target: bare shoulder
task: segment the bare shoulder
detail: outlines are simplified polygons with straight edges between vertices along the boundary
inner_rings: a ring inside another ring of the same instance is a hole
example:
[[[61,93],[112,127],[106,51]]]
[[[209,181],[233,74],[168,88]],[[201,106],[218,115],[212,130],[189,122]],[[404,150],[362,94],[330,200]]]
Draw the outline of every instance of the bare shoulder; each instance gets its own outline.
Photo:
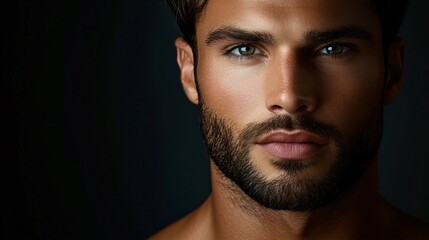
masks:
[[[429,224],[411,216],[407,215],[400,223],[404,230],[403,233],[403,239],[412,239],[421,240],[419,239],[425,240],[429,239]]]
[[[177,221],[163,229],[149,238],[151,240],[158,240],[171,239],[180,240],[184,239],[188,240],[197,239],[210,239],[210,233],[209,228],[210,221],[207,212],[207,200],[204,204],[194,211]]]
[[[186,228],[187,223],[190,216],[188,215],[168,226],[155,234],[149,238],[149,240],[153,240],[174,239],[178,239],[178,240],[182,239],[186,239],[186,234],[185,236],[182,229]]]
[[[423,221],[405,213],[395,207],[391,207],[392,211],[390,216],[392,220],[392,229],[396,239],[406,239],[421,240],[419,239],[425,240],[429,239],[429,224]]]

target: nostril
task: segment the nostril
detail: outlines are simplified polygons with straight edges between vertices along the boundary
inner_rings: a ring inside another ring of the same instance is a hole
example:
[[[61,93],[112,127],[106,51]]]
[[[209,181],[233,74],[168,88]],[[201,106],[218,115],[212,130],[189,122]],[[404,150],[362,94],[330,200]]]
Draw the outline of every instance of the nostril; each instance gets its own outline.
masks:
[[[279,105],[272,105],[270,109],[271,111],[272,112],[276,114],[283,114],[287,113],[287,110],[283,107]]]
[[[293,104],[289,105],[280,105],[274,104],[270,106],[269,110],[274,113],[277,114],[302,114],[310,112],[313,110],[312,106],[305,104],[290,106]]]
[[[310,111],[310,107],[307,105],[303,105],[299,106],[296,110],[296,112],[302,113],[305,112]]]
[[[266,106],[269,111],[275,114],[306,114],[315,110],[316,106],[316,99],[314,94],[307,92],[307,95],[298,94],[298,92],[294,90],[295,91],[289,90],[291,91],[272,92],[268,95],[265,101]]]

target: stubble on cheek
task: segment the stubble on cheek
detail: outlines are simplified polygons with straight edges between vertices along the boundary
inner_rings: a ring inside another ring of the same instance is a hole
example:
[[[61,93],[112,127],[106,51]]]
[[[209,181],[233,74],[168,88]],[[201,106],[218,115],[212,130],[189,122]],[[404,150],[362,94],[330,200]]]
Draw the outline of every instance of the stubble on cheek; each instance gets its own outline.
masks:
[[[367,169],[378,149],[382,125],[382,113],[369,123],[362,124],[361,129],[354,134],[351,139],[343,140],[338,131],[331,127],[303,119],[297,120],[283,115],[261,123],[250,124],[235,137],[231,126],[224,120],[220,118],[214,112],[204,107],[204,101],[201,107],[201,126],[209,155],[222,175],[232,181],[225,188],[231,190],[238,186],[241,190],[231,192],[231,194],[239,194],[243,192],[254,201],[267,208],[281,210],[303,211],[318,208],[331,202],[352,185]],[[335,153],[331,154],[329,163],[326,171],[317,167],[317,159],[305,161],[288,161],[287,164],[281,161],[274,161],[273,166],[282,172],[272,179],[253,162],[250,149],[252,139],[273,129],[285,129],[304,129],[332,139],[335,143]],[[321,170],[317,176],[302,173],[311,168]],[[240,199],[247,199],[243,195]]]

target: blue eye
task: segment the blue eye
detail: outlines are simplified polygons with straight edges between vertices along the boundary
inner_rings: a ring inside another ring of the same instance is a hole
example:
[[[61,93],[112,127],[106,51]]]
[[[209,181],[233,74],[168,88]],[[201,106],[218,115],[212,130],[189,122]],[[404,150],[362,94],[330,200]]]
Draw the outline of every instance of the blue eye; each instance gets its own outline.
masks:
[[[347,53],[350,49],[351,48],[342,44],[330,44],[324,47],[319,51],[321,54],[334,56],[335,55],[339,55]]]
[[[255,46],[249,45],[241,45],[232,49],[230,52],[231,53],[235,55],[246,57],[247,56],[251,56],[261,54],[261,51],[257,48]]]

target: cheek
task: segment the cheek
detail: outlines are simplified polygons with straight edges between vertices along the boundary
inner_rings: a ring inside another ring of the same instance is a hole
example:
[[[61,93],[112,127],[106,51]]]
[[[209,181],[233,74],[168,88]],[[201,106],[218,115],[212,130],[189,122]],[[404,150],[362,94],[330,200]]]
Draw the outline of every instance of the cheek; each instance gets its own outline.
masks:
[[[336,116],[330,121],[334,121],[338,128],[343,130],[346,134],[350,134],[356,131],[364,124],[373,119],[380,109],[382,105],[382,99],[384,79],[383,59],[375,56],[364,61],[356,63],[353,68],[345,68],[344,70],[336,72],[335,77],[327,77],[327,83],[324,87],[325,97],[324,107],[326,105],[325,114],[329,116]]]
[[[214,58],[204,58],[199,62],[197,71],[200,90],[204,103],[217,112],[225,117],[238,116],[243,119],[256,109],[260,108],[264,103],[261,92],[262,88],[263,76],[260,66],[252,67],[246,67],[229,64],[225,61],[215,61]]]
[[[383,84],[383,59],[374,53],[365,55],[350,61],[326,60],[302,68],[309,72],[310,80],[317,89],[312,97],[317,98],[316,109],[311,115],[314,119],[336,127],[346,135],[352,134],[364,124],[374,117],[375,113],[380,110]],[[221,60],[213,54],[201,54],[197,70],[200,93],[204,103],[223,117],[230,120],[239,125],[244,125],[245,123],[263,121],[270,116],[265,106],[266,94],[263,89],[268,78],[269,68],[266,64],[245,65],[232,64],[226,60]]]

